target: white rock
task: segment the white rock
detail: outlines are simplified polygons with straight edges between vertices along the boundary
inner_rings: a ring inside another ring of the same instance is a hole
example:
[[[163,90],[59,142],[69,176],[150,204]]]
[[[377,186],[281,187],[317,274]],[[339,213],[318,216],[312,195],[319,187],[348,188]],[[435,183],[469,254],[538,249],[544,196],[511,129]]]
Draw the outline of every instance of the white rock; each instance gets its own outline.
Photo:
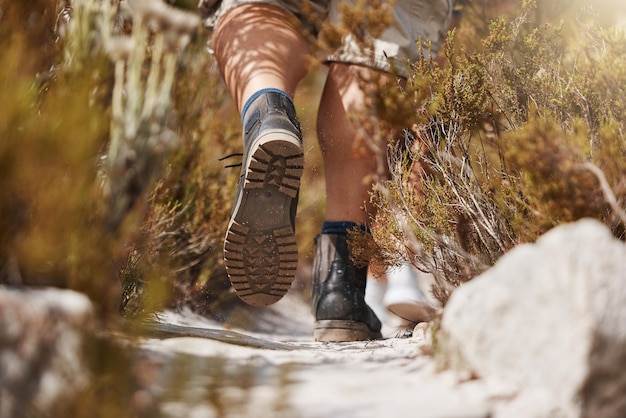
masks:
[[[24,412],[24,408],[35,408],[42,411],[89,383],[89,377],[83,356],[84,332],[90,325],[93,319],[93,307],[87,296],[68,290],[54,289],[13,288],[0,286],[0,417],[15,417]]]
[[[455,291],[444,310],[442,329],[451,357],[456,359],[456,367],[466,368],[480,376],[508,379],[520,387],[540,391],[547,390],[555,405],[546,405],[536,416],[592,417],[597,418],[626,416],[626,374],[623,369],[626,361],[626,245],[614,238],[605,226],[594,220],[583,220],[550,230],[534,244],[521,245],[502,257],[493,268]]]

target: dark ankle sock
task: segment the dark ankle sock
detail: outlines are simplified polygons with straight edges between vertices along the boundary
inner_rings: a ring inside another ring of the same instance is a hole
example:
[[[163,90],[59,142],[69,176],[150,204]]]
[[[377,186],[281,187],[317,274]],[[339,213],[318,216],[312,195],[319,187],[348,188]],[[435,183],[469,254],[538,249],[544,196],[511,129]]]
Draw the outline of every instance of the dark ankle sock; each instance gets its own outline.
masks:
[[[291,105],[295,109],[293,102],[287,93],[277,88],[266,88],[260,90],[256,92],[247,100],[242,109],[241,118],[244,122],[246,113],[249,107],[257,98],[263,94],[269,93],[274,92],[272,93],[277,93],[283,95]]]
[[[347,235],[347,231],[353,229],[357,227],[363,232],[371,233],[370,229],[365,225],[360,225],[354,222],[348,221],[324,221],[322,228],[322,234],[328,234]]]

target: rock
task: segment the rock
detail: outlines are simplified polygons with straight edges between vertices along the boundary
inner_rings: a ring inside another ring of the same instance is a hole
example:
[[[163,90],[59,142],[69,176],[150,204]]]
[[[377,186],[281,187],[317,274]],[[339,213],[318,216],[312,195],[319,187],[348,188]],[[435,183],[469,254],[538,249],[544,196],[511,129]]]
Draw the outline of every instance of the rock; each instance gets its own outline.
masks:
[[[83,355],[83,332],[92,323],[94,312],[92,304],[86,296],[69,290],[16,288],[0,286],[0,417],[10,417],[28,415],[25,411],[45,411],[63,398],[84,387],[90,381]]]
[[[587,219],[554,228],[533,244],[520,245],[501,258],[493,268],[456,290],[445,308],[442,323],[442,335],[453,365],[480,376],[505,379],[537,395],[545,391],[541,398],[553,400],[523,417],[578,417],[609,418],[626,416],[626,307],[626,245],[614,238],[604,225],[594,220]]]

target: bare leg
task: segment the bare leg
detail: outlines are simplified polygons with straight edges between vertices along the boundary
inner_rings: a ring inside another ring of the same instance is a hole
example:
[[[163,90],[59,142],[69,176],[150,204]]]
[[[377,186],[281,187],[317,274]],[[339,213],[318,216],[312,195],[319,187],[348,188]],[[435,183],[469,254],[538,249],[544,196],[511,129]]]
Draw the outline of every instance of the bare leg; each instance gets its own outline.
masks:
[[[292,22],[293,17],[279,8],[262,4],[246,4],[229,11],[219,22],[213,36],[215,56],[226,83],[240,111],[248,98],[257,91],[271,87],[281,89],[293,98],[297,85],[304,77],[308,71],[306,58],[309,51],[309,46]]]
[[[326,180],[326,221],[351,221],[363,225],[368,224],[370,216],[374,214],[374,209],[370,203],[369,193],[371,190],[373,177],[377,170],[376,156],[371,150],[355,149],[356,130],[347,115],[352,111],[358,111],[369,105],[369,101],[359,86],[358,77],[374,71],[361,66],[333,63],[330,67],[318,114],[318,137],[324,160]]]
[[[291,16],[286,12],[275,7],[261,4],[248,4],[233,9],[221,19],[214,33],[213,42],[217,61],[230,91],[240,111],[248,98],[256,91],[269,87],[279,88],[293,97],[296,87],[307,73],[306,56],[309,52],[309,46],[300,33],[291,23]],[[320,106],[318,118],[318,136],[324,157],[327,195],[326,221],[351,221],[366,225],[373,210],[369,202],[372,175],[376,172],[377,166],[375,157],[372,153],[356,154],[354,148],[355,129],[347,117],[349,111],[363,107],[365,97],[358,84],[357,74],[372,70],[358,66],[334,63],[330,67]]]

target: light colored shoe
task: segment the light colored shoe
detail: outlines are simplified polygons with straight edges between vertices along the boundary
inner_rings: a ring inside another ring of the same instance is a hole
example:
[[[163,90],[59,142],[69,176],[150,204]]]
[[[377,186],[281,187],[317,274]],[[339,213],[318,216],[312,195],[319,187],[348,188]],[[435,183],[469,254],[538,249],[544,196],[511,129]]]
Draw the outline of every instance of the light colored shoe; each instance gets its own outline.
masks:
[[[401,331],[415,326],[415,324],[405,320],[394,314],[388,310],[383,301],[387,289],[386,276],[379,280],[368,275],[367,281],[367,285],[365,297],[366,302],[379,318],[383,325],[382,332],[384,336],[391,336],[396,335]]]
[[[383,300],[387,287],[386,282],[382,280],[379,280],[369,275],[367,277],[367,283],[365,293],[365,301],[370,307],[381,321],[381,322],[386,323],[387,316],[389,316],[389,313],[383,304]]]
[[[416,324],[422,322],[428,322],[434,317],[436,310],[422,291],[419,286],[419,280],[418,271],[409,264],[406,264],[399,267],[390,269],[387,273],[387,288],[383,300],[383,304],[387,310],[399,317],[411,323]]]

